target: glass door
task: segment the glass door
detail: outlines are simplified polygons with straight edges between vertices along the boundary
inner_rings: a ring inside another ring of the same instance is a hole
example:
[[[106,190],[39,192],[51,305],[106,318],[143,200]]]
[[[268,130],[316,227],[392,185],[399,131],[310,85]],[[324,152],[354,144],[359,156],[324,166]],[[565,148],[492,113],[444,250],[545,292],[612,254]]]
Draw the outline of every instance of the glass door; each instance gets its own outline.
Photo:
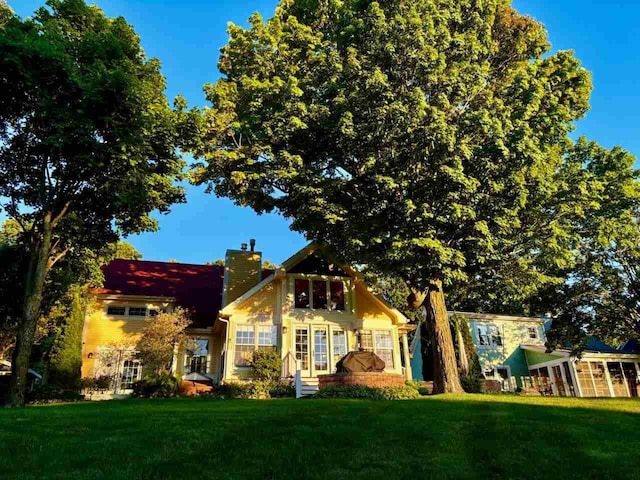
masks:
[[[313,371],[312,375],[315,376],[321,374],[329,373],[328,337],[328,327],[313,327]]]
[[[301,375],[304,377],[310,377],[310,372],[309,353],[310,349],[309,328],[305,326],[296,326],[294,331],[295,339],[294,337],[295,345],[295,357],[299,364],[301,371]]]

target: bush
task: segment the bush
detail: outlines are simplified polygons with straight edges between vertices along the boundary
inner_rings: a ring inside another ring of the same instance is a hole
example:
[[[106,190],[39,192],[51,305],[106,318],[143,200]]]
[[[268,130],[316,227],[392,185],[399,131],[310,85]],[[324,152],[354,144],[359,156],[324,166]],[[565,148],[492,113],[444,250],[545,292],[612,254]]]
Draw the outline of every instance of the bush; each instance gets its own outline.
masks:
[[[426,396],[431,394],[430,390],[427,387],[423,382],[412,380],[407,380],[406,379],[405,384],[406,385],[417,390],[420,395],[422,396]]]
[[[86,377],[81,379],[80,383],[80,387],[82,390],[93,391],[103,391],[107,390],[111,388],[112,380],[110,376],[105,375],[97,377]]]
[[[135,397],[146,398],[169,398],[177,396],[179,389],[179,382],[174,376],[168,373],[161,373],[159,374],[151,374],[146,376],[141,380],[134,382],[133,387],[133,394]]]
[[[252,370],[253,378],[259,380],[276,381],[280,379],[282,370],[282,360],[278,351],[272,350],[258,350],[253,353],[253,356],[250,365]]]
[[[413,386],[407,385],[400,387],[388,387],[376,388],[359,385],[349,385],[347,386],[333,386],[322,389],[315,395],[319,398],[346,398],[357,399],[380,400],[392,400],[415,399],[421,396]]]
[[[269,392],[271,398],[278,398],[295,397],[295,393],[296,393],[294,384],[290,381],[286,380],[280,380],[272,385]]]
[[[295,397],[295,388],[290,381],[275,381],[259,380],[257,381],[243,383],[239,382],[227,382],[214,388],[213,392],[204,392],[200,395],[207,397],[212,396],[227,399],[262,399],[291,397]]]
[[[29,403],[43,403],[64,401],[66,402],[83,400],[84,396],[80,394],[77,390],[69,389],[56,385],[50,384],[46,384],[42,385],[39,385],[33,390],[27,394],[27,399]]]
[[[460,379],[463,390],[467,393],[482,393],[482,379],[479,377],[468,375],[470,376],[461,376]]]

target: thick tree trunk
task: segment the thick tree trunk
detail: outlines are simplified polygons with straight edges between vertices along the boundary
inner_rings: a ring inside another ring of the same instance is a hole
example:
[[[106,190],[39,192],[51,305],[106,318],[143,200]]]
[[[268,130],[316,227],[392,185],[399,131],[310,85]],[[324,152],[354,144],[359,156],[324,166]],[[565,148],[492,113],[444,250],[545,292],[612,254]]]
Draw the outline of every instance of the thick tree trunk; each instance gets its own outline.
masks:
[[[434,393],[464,393],[460,382],[452,336],[447,312],[442,284],[441,280],[432,280],[425,300],[426,316],[426,322],[431,334],[434,363]]]
[[[460,382],[455,353],[441,280],[432,280],[427,292],[413,292],[413,306],[423,299],[422,305],[426,308],[426,318],[425,322],[430,336],[433,356],[433,369],[434,393],[464,393]]]
[[[15,348],[13,355],[9,402],[9,406],[22,406],[25,402],[26,389],[28,385],[28,372],[33,342],[40,313],[45,281],[49,266],[49,258],[51,249],[52,233],[52,214],[45,214],[42,226],[42,235],[32,252],[25,284],[25,293],[21,321],[18,329]]]

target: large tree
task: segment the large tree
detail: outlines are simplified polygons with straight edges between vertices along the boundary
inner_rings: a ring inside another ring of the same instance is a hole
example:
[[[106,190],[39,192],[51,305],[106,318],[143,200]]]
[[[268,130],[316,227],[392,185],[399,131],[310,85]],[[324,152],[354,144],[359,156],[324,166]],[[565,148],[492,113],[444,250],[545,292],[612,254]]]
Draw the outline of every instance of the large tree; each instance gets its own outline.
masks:
[[[574,250],[575,260],[566,272],[567,281],[560,285],[552,285],[538,293],[539,302],[549,305],[555,317],[547,339],[550,348],[572,344],[576,350],[582,349],[591,335],[615,344],[630,339],[640,343],[640,171],[634,168],[635,158],[621,148],[606,149],[580,138],[570,155],[571,161],[583,166],[582,174],[587,188],[584,193],[593,206],[576,224],[578,236]]]
[[[64,257],[83,248],[95,250],[116,240],[118,235],[155,229],[158,223],[148,215],[153,209],[166,213],[172,203],[183,201],[183,190],[174,183],[183,170],[183,162],[177,154],[182,128],[177,125],[183,116],[183,109],[172,110],[164,95],[165,82],[157,59],[147,59],[134,30],[123,18],[108,18],[98,7],[85,4],[83,0],[49,0],[46,7],[37,10],[32,18],[22,20],[1,6],[3,22],[0,29],[0,197],[4,211],[21,225],[28,258],[20,322],[13,359],[11,403],[22,405],[30,352],[48,275]]]
[[[507,0],[283,0],[270,20],[253,15],[248,29],[231,24],[229,43],[223,48],[219,66],[222,78],[204,89],[211,104],[203,123],[203,141],[196,154],[205,160],[195,166],[194,181],[208,184],[213,191],[262,212],[276,210],[292,221],[292,228],[331,245],[342,258],[403,279],[411,290],[410,303],[414,307],[424,304],[436,359],[435,392],[461,392],[445,305],[444,287],[465,280],[473,269],[506,253],[524,258],[519,268],[529,269],[536,250],[535,239],[517,250],[514,232],[528,216],[545,212],[533,205],[554,195],[553,174],[562,162],[572,124],[587,111],[591,79],[570,51],[551,52],[544,27],[533,19],[518,14]],[[554,242],[563,242],[562,222],[548,230]]]

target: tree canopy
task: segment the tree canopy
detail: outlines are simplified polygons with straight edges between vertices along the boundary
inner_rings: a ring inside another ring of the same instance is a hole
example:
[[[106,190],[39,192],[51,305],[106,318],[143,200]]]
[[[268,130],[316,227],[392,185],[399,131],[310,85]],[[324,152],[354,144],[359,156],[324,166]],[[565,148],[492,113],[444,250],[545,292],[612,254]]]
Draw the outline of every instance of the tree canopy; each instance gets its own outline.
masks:
[[[165,84],[158,59],[147,59],[135,30],[121,17],[108,19],[98,7],[85,4],[83,0],[49,0],[46,7],[38,9],[32,18],[21,19],[1,5],[0,49],[0,207],[21,225],[23,240],[28,256],[22,313],[14,362],[12,402],[22,403],[29,353],[49,271],[66,256],[85,248],[96,250],[116,241],[120,235],[156,229],[157,221],[149,215],[152,210],[167,212],[172,204],[184,200],[183,189],[174,182],[180,178],[184,164],[177,151],[186,135],[188,123],[184,100],[178,99],[175,110],[170,107],[164,94]]]
[[[441,286],[472,280],[485,265],[495,263],[517,269],[529,285],[548,280],[535,264],[569,262],[571,235],[568,217],[581,213],[575,203],[560,201],[557,174],[572,143],[569,137],[574,121],[586,114],[591,87],[590,76],[569,50],[551,53],[544,26],[516,12],[507,1],[388,0],[384,1],[283,0],[270,20],[252,15],[249,29],[232,25],[219,63],[222,79],[204,88],[212,107],[206,110],[201,143],[195,153],[201,160],[193,170],[194,181],[259,212],[277,211],[292,220],[292,227],[314,240],[328,243],[341,258],[403,279],[411,289],[413,307],[426,302],[442,367],[435,386],[448,390],[446,375],[455,368],[444,357],[452,357]],[[452,390],[461,390],[453,379]]]

